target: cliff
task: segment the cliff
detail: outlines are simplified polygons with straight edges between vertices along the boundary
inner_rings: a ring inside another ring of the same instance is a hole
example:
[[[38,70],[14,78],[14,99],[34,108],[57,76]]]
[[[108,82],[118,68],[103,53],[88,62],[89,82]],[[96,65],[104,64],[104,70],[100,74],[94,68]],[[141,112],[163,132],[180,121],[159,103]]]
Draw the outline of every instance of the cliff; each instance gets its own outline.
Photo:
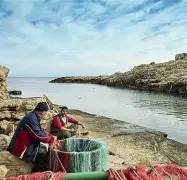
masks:
[[[175,55],[175,59],[168,62],[162,63],[157,64],[153,62],[149,64],[143,64],[135,67],[130,71],[122,73],[118,72],[112,75],[108,76],[90,76],[84,77],[80,76],[76,77],[72,76],[73,77],[63,77],[52,80],[50,83],[90,83],[103,85],[112,86],[123,88],[127,88],[152,91],[158,92],[162,92],[180,94],[187,94],[187,54],[185,53]]]
[[[34,109],[38,102],[44,101],[48,102],[50,109],[45,118],[41,119],[41,124],[43,129],[48,129],[52,118],[55,113],[55,111],[49,100],[46,96],[41,97],[25,98],[15,98],[15,99],[10,97],[7,89],[7,85],[6,81],[8,76],[9,69],[7,67],[1,66],[0,67],[0,178],[15,176],[23,174],[28,174],[32,172],[33,164],[28,162],[23,161],[13,156],[7,151],[6,150],[9,143],[18,123],[26,114]]]
[[[4,99],[9,99],[9,95],[8,93],[6,81],[8,76],[9,69],[7,67],[1,66],[0,67],[0,101]]]

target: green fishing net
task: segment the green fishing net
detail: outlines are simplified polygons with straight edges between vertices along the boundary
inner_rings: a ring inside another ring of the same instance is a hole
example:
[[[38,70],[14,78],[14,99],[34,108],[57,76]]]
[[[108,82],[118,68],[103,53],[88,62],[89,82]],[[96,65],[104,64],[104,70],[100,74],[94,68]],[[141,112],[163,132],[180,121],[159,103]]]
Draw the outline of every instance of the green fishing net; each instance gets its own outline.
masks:
[[[88,172],[99,171],[103,171],[108,169],[108,162],[107,164],[108,156],[108,150],[106,146],[103,141],[98,140],[90,139],[69,138],[64,140],[60,141],[60,146],[58,155],[62,156],[57,159],[63,161],[69,161],[65,163],[68,164],[66,171],[70,173],[75,172]],[[55,152],[54,148],[51,152],[51,157],[53,156],[55,160]],[[68,156],[68,159],[63,157]],[[65,162],[61,162],[62,165]]]

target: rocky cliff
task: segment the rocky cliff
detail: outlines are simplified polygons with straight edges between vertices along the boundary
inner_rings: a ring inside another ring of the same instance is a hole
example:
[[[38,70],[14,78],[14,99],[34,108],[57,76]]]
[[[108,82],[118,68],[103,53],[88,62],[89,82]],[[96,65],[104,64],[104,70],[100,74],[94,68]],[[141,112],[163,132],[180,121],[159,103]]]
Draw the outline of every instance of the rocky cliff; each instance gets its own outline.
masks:
[[[7,85],[6,82],[9,70],[9,69],[3,66],[0,66],[0,101],[5,100],[3,99],[8,99],[9,97],[7,89]]]
[[[7,147],[10,142],[12,136],[19,122],[23,117],[26,114],[34,109],[38,102],[42,102],[44,101],[48,102],[48,100],[45,96],[43,97],[30,98],[18,99],[10,99],[2,100],[0,104],[0,178],[8,177],[12,176],[16,176],[24,174],[29,174],[31,173],[33,168],[33,164],[31,163],[26,162],[17,158],[13,156],[8,152],[6,150]],[[45,118],[41,119],[41,126],[48,131],[49,131],[50,124],[52,119],[53,115],[56,114],[54,109],[51,109],[51,105],[49,103],[50,110],[45,117]]]
[[[118,72],[112,75],[108,76],[101,76],[83,77],[77,76],[79,77],[63,77],[52,80],[50,83],[91,83],[124,88],[128,88],[144,90],[160,92],[172,93],[179,94],[187,94],[187,54],[185,53],[175,55],[175,59],[168,62],[162,63],[157,64],[153,62],[149,64],[143,64],[135,67],[130,71],[122,73]]]
[[[48,103],[50,110],[44,119],[41,120],[42,129],[43,128],[48,130],[52,117],[55,113],[55,110],[49,99],[45,96],[41,97],[25,98],[10,98],[7,90],[7,86],[6,82],[9,70],[6,67],[0,66],[0,178],[8,177],[11,176],[15,176],[23,174],[27,174],[32,172],[33,164],[21,160],[13,156],[8,152],[6,150],[7,147],[15,130],[17,125],[19,122],[24,116],[26,114],[34,109],[38,102],[45,101]]]

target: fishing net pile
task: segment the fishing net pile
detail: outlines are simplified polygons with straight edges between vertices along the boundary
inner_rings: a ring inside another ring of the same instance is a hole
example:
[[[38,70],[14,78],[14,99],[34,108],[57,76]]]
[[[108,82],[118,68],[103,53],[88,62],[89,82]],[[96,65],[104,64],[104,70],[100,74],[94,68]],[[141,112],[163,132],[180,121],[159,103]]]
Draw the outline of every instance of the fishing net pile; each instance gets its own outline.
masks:
[[[84,172],[101,171],[106,170],[107,166],[107,162],[108,152],[106,145],[101,141],[91,139],[87,139],[69,138],[58,142],[60,143],[58,149],[54,149],[50,148],[49,152],[48,161],[48,168],[50,171],[57,172],[59,171],[72,173],[75,172]]]
[[[111,169],[110,169],[106,172],[107,176],[107,180],[187,180],[187,168],[184,168],[174,164],[170,164],[170,165],[161,166],[157,165],[148,168],[144,166],[137,166],[134,168],[130,167],[126,169],[117,170]]]
[[[90,173],[89,179],[92,180],[96,179],[117,180],[187,180],[187,168],[181,167],[177,165],[173,164],[168,164],[170,165],[161,166],[157,165],[150,167],[141,166],[131,167],[124,169],[117,170],[111,169],[110,169],[105,172],[102,172],[107,175],[101,177],[97,176],[94,178]],[[58,180],[75,179],[84,180],[84,176],[80,176],[75,173],[74,176],[69,176],[69,174],[64,172],[56,172],[56,173],[49,171],[45,171],[47,172],[32,173],[34,174],[26,175],[22,175],[20,176],[1,179],[0,180]],[[88,175],[87,178],[85,179],[88,179]]]
[[[45,171],[47,172],[41,172],[35,173],[28,175],[21,175],[16,177],[12,177],[1,179],[4,180],[65,180],[66,178],[66,173],[60,172],[54,173],[50,171]]]

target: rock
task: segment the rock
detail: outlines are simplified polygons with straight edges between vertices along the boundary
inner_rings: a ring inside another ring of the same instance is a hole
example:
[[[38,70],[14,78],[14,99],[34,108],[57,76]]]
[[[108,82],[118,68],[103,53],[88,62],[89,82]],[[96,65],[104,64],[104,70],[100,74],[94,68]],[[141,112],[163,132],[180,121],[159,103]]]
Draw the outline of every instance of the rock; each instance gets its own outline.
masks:
[[[108,160],[108,162],[110,166],[110,168],[121,169],[125,168],[124,163],[125,162],[124,159],[117,156],[113,156],[109,155]]]
[[[11,113],[11,119],[16,119],[20,120],[26,115],[26,111],[15,111]]]
[[[5,99],[9,99],[9,95],[8,93],[7,86],[6,82],[9,70],[9,69],[3,66],[0,66],[0,101],[4,100]]]
[[[18,90],[14,90],[12,91],[8,91],[10,95],[21,95],[22,93],[22,92]]]
[[[45,98],[41,97],[37,97],[39,98],[25,98],[23,99],[19,98],[13,99],[9,99],[3,100],[0,104],[0,120],[3,119],[7,119],[12,120],[10,119],[20,120],[29,112],[33,110],[38,103],[42,101],[46,101]]]
[[[171,61],[157,64],[153,62],[149,64],[143,64],[135,67],[130,71],[122,73],[118,72],[110,76],[90,76],[84,77],[80,76],[76,77],[63,77],[52,80],[51,83],[89,83],[98,84],[117,87],[124,88],[136,89],[150,91],[168,93],[184,95],[187,95],[187,54],[185,53],[175,55],[177,56],[174,58],[181,61]]]
[[[4,110],[12,111],[21,110],[22,108],[22,111],[25,107],[25,103],[24,99],[10,99],[6,100],[3,100],[1,104],[0,105],[0,111],[6,111]]]
[[[10,123],[8,121],[4,120],[3,120],[1,121],[0,122],[0,134],[6,134],[7,136],[7,130]]]
[[[15,156],[11,155],[8,151],[4,151],[0,152],[0,157],[1,161],[0,162],[0,166],[2,165],[6,167],[8,171],[7,172],[5,176],[6,177],[17,176],[21,175],[28,174],[32,173],[32,170],[34,166],[34,164],[30,162],[19,159]]]
[[[10,142],[11,138],[11,137],[6,135],[0,134],[0,152],[6,150]]]
[[[151,62],[150,65],[154,65],[155,63],[156,62]]]
[[[8,68],[4,66],[0,66],[0,81],[4,81],[4,83],[7,79],[9,70]]]
[[[90,76],[86,77],[80,76],[76,77],[72,76],[73,77],[66,77],[58,78],[54,80],[50,81],[50,83],[71,83],[69,82],[74,83],[89,83],[96,84],[100,84],[102,83],[102,79],[103,80],[109,76]]]
[[[14,130],[15,122],[7,121],[8,120],[4,120],[0,121],[0,134],[4,134],[10,136],[14,133]]]
[[[11,117],[11,113],[8,111],[0,111],[0,119],[10,119]]]
[[[5,178],[6,174],[7,174],[8,170],[5,165],[0,165],[0,178]]]
[[[175,60],[178,60],[187,59],[187,53],[179,53],[181,54],[176,54],[175,56]]]

